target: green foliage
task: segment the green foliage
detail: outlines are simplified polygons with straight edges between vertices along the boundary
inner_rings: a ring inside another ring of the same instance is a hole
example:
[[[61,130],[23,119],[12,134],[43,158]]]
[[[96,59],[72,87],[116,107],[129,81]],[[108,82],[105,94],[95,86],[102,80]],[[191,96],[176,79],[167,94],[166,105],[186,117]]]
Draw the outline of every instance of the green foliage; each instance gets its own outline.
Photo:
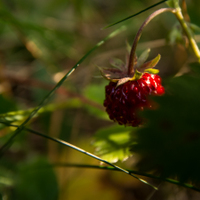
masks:
[[[0,95],[0,132],[0,147],[6,147],[1,158],[0,177],[0,199],[17,200],[33,199],[44,200],[69,199],[74,195],[78,199],[88,199],[84,193],[86,188],[94,194],[94,198],[101,197],[102,192],[100,180],[108,189],[110,184],[112,190],[108,191],[111,195],[104,194],[105,198],[117,199],[120,192],[134,185],[121,175],[119,183],[123,179],[125,184],[118,184],[115,197],[113,191],[116,181],[106,175],[106,181],[102,180],[105,174],[92,174],[91,170],[86,169],[85,177],[80,175],[81,168],[75,172],[68,170],[57,168],[56,175],[48,162],[39,156],[46,154],[51,162],[61,162],[86,162],[92,167],[94,159],[83,160],[80,152],[94,158],[90,152],[94,151],[88,147],[88,139],[98,129],[112,123],[104,111],[103,104],[106,81],[87,79],[93,76],[90,63],[82,63],[92,52],[98,48],[97,55],[94,54],[90,61],[97,61],[100,57],[103,67],[108,64],[107,58],[115,57],[119,53],[122,58],[121,49],[125,40],[132,40],[137,30],[146,16],[143,12],[148,10],[167,1],[153,2],[149,0],[124,1],[122,6],[121,1],[79,1],[53,0],[49,1],[3,0],[0,3],[0,38],[1,44],[0,49],[1,81],[0,86],[2,95]],[[141,156],[141,161],[138,166],[140,170],[158,170],[162,176],[177,176],[183,181],[189,179],[199,182],[199,174],[198,169],[200,165],[198,160],[199,144],[198,118],[199,86],[198,68],[197,73],[167,81],[169,95],[154,99],[160,105],[160,109],[153,111],[146,111],[143,116],[150,120],[146,127],[135,129],[116,125],[98,130],[94,142],[96,153],[106,160],[112,162],[123,161],[136,153]],[[110,21],[122,22],[143,13],[126,31],[125,35],[120,36],[101,50],[99,47],[123,29],[118,29],[110,34],[105,31],[98,31]],[[167,15],[165,19],[160,18],[155,24],[159,31],[154,31],[154,26],[149,26],[148,34],[143,34],[145,41],[166,37],[167,26],[173,21]],[[172,52],[177,62],[173,62],[169,53],[168,49],[162,52],[157,52],[158,48],[153,41],[143,48],[153,48],[153,54],[162,53],[166,58],[161,68],[168,71],[170,65],[179,63],[177,55]],[[171,32],[171,44],[176,45],[178,40],[182,39],[182,32],[178,29]],[[198,23],[199,12],[195,7],[199,4],[199,0],[194,0],[195,4],[191,13],[191,21]],[[117,68],[124,64],[118,59],[112,59],[111,64]],[[45,134],[42,136],[49,140],[42,139],[36,132],[28,133],[32,129]],[[140,63],[145,62],[148,52],[138,59]],[[188,24],[194,32],[200,31],[196,25]],[[66,146],[78,150],[77,154],[73,154]],[[135,14],[123,19],[124,13]],[[82,91],[81,95],[66,88],[72,88],[76,91]],[[20,127],[14,136],[10,131],[15,131],[16,127]],[[80,65],[74,76],[69,76]],[[74,145],[83,145],[84,151]],[[14,127],[7,127],[11,122]],[[47,105],[47,100],[53,101]],[[57,85],[53,90],[52,85]],[[169,2],[179,2],[174,0]],[[61,85],[61,90],[57,90]],[[84,116],[79,113],[84,112]],[[87,178],[92,176],[92,180]],[[135,187],[130,190],[135,191]],[[82,109],[86,108],[88,112]],[[62,141],[57,138],[66,140]]]
[[[178,77],[166,81],[166,95],[154,99],[159,104],[159,109],[151,111],[144,111],[142,115],[149,120],[147,125],[140,129],[136,132],[137,138],[137,145],[133,145],[132,151],[141,155],[141,160],[138,165],[141,171],[148,171],[153,170],[165,177],[170,177],[168,176],[177,177],[181,181],[186,181],[190,180],[200,183],[200,174],[199,170],[200,166],[199,158],[200,146],[200,129],[199,124],[200,120],[199,117],[200,109],[199,105],[200,99],[200,64],[193,64],[191,73]]]
[[[103,106],[102,107],[105,98],[105,92],[104,94],[106,84],[108,84],[108,81],[105,81],[98,84],[92,84],[87,86],[84,90],[84,96],[96,103],[99,107],[102,106],[101,108],[102,108],[101,111],[99,108],[89,105],[85,105],[85,106],[89,113],[99,118],[100,118],[108,120],[108,116],[106,112],[103,110]]]
[[[94,145],[96,148],[96,153],[102,157],[100,158],[102,158],[110,162],[114,163],[118,161],[123,161],[125,160],[133,154],[130,151],[130,145],[131,145],[135,144],[135,140],[134,142],[132,135],[130,133],[133,128],[131,127],[125,127],[117,125],[112,126],[107,128],[101,129],[95,134],[95,140]]]
[[[0,95],[0,106],[1,104],[0,109],[0,114],[1,114],[12,111],[16,110],[16,106],[14,102],[15,101],[13,101],[9,98],[6,97],[2,95]]]
[[[92,84],[87,86],[84,90],[84,95],[91,100],[93,100],[93,101],[98,103],[102,105],[104,100],[105,96],[104,92],[106,84],[109,82],[107,81],[103,81],[105,82],[101,82],[98,84]]]
[[[182,40],[184,40],[182,35],[182,31],[181,31],[180,27],[174,26],[171,30],[168,37],[169,43],[172,44],[183,43],[184,41]]]
[[[58,197],[58,187],[55,175],[53,170],[51,166],[46,160],[46,159],[41,158],[37,158],[37,159],[27,163],[22,163],[20,164],[18,174],[15,183],[16,187],[14,193],[15,199],[20,200],[36,200],[34,199],[41,200],[47,199],[50,200],[56,200]]]

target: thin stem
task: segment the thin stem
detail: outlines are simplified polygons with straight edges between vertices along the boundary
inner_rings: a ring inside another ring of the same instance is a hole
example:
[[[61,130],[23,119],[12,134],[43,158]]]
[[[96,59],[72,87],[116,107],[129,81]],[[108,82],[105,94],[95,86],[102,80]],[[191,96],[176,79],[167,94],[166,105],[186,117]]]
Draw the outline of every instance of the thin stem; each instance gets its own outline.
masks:
[[[80,148],[74,145],[62,140],[48,136],[49,135],[45,135],[41,133],[34,131],[30,129],[25,129],[28,131],[35,134],[51,140],[53,141],[69,147],[73,149],[89,156],[97,160],[99,160],[99,161],[111,166],[117,170],[125,173],[129,175],[146,184],[150,186],[154,189],[157,190],[157,188],[146,181],[136,176],[132,173],[129,171],[122,168],[107,161],[95,155]]]
[[[189,43],[194,53],[194,54],[198,60],[199,63],[200,61],[200,51],[195,40],[194,41],[194,37],[187,24],[182,13],[182,12],[181,8],[179,4],[179,0],[173,0],[171,6],[172,7],[176,10],[175,11],[174,13],[180,24],[187,37],[189,41]],[[190,19],[188,18],[190,17],[186,15],[188,15],[187,12],[186,4],[185,0],[183,0],[182,3],[183,9],[183,13],[185,8],[186,16],[186,18]]]
[[[155,189],[158,189],[154,186],[153,186],[147,182],[132,174],[134,174],[144,176],[150,178],[156,179],[174,184],[180,186],[194,190],[200,192],[200,188],[195,187],[195,186],[177,181],[177,180],[166,178],[161,177],[146,173],[132,170],[123,169],[115,165],[96,156],[82,149],[64,141],[59,139],[48,136],[33,130],[32,129],[24,128],[24,130],[29,131],[29,132],[43,137],[51,140],[58,143],[69,147],[87,155],[94,158],[111,166],[112,167],[106,166],[90,165],[82,164],[62,163],[57,163],[53,164],[53,166],[58,167],[69,167],[88,168],[99,169],[125,172],[125,173],[130,175],[148,185],[149,185]],[[0,123],[1,123],[7,126],[15,127],[19,127],[19,126],[0,121]]]
[[[183,183],[173,179],[167,178],[165,178],[161,177],[146,173],[133,170],[128,170],[127,168],[127,172],[128,171],[135,174],[143,176],[150,178],[155,179],[166,182],[176,185],[191,189],[196,191],[200,192],[200,188],[198,188],[190,184]],[[64,163],[63,163],[56,163],[51,165],[53,165],[53,167],[72,167],[81,168],[98,169],[107,170],[116,171],[120,171],[117,169],[112,167],[106,166],[91,165],[83,164]]]
[[[45,135],[41,133],[28,128],[25,128],[24,126],[24,130],[29,131],[29,132],[40,136],[53,141],[58,143],[64,145],[73,149],[89,156],[106,164],[111,166],[112,167],[117,170],[125,173],[129,175],[146,184],[147,185],[151,186],[153,189],[157,190],[157,187],[156,187],[152,185],[146,181],[136,176],[132,173],[129,171],[122,168],[107,161],[97,156],[82,149],[78,147],[63,140]],[[20,126],[9,124],[4,122],[0,122],[1,123],[7,126],[15,127],[19,128]]]
[[[103,28],[104,29],[108,28],[120,23],[125,21],[133,17],[137,16],[142,13],[148,10],[161,4],[169,0],[163,0],[150,6],[134,14],[123,19],[109,25]]]
[[[143,30],[150,21],[158,15],[165,12],[170,12],[174,13],[175,11],[175,9],[169,8],[162,8],[158,10],[151,14],[143,23],[138,31],[134,40],[130,54],[129,61],[128,71],[128,75],[132,75],[134,72],[134,61],[136,49],[138,42],[141,36]]]

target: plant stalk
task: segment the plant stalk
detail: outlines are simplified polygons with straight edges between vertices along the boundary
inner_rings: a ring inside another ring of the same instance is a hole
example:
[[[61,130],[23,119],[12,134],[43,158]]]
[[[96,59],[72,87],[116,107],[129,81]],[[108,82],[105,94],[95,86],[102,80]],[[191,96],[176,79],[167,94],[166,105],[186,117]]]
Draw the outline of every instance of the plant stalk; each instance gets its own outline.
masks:
[[[134,61],[136,49],[138,42],[141,36],[143,30],[150,21],[158,15],[165,12],[170,12],[174,13],[175,11],[175,9],[171,8],[162,8],[154,12],[149,16],[148,17],[143,23],[137,33],[133,43],[129,58],[128,73],[128,75],[132,75],[134,72]]]
[[[185,21],[181,11],[181,8],[179,7],[177,8],[176,8],[174,13],[183,29],[183,30],[185,33],[189,41],[191,47],[194,53],[197,58],[199,63],[200,63],[200,51],[194,38],[193,37],[193,36],[186,22]]]

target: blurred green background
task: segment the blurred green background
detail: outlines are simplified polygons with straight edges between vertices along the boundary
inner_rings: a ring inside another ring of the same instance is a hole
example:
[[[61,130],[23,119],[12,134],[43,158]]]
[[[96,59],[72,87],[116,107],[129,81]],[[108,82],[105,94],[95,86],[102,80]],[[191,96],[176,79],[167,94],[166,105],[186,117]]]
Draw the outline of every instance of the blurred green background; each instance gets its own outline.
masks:
[[[53,87],[77,62],[83,56],[98,42],[114,30],[120,28],[120,24],[104,30],[101,29],[109,24],[124,18],[158,2],[154,0],[112,0],[108,1],[94,0],[42,0],[0,0],[0,110],[0,114],[10,112],[6,119],[19,126],[29,114],[28,110],[36,106]],[[73,199],[88,200],[92,199],[139,200],[148,199],[153,191],[150,187],[143,184],[131,177],[122,173],[86,168],[72,168],[60,166],[60,164],[71,163],[78,163],[94,165],[99,165],[99,162],[85,155],[36,135],[24,131],[18,136],[10,147],[0,159],[0,199],[5,200],[52,200],[60,200]],[[167,5],[163,4],[123,23],[128,29],[108,41],[89,56],[66,81],[50,100],[37,117],[33,118],[29,124],[30,128],[50,136],[62,139],[93,153],[96,149],[92,144],[95,133],[115,124],[108,119],[103,107],[104,88],[107,83],[101,76],[97,66],[108,67],[110,59],[114,57],[125,60],[127,52],[126,47],[127,42],[132,43],[136,33],[142,23],[153,11]],[[147,48],[151,48],[150,58],[154,58],[159,52],[162,58],[157,67],[160,69],[160,74],[165,80],[178,73],[186,64],[194,59],[183,45],[184,41],[180,34],[175,17],[169,13],[165,13],[152,21],[145,29],[138,46],[138,54]],[[165,183],[160,184],[158,180],[148,179],[152,183],[160,186],[160,190],[155,193],[152,199],[183,199],[199,199],[198,193]],[[192,22],[200,26],[199,15],[200,0],[187,0],[188,12]],[[0,125],[0,145],[2,146],[10,137],[15,128],[10,128]],[[137,163],[137,156],[118,165],[125,167],[130,167]]]

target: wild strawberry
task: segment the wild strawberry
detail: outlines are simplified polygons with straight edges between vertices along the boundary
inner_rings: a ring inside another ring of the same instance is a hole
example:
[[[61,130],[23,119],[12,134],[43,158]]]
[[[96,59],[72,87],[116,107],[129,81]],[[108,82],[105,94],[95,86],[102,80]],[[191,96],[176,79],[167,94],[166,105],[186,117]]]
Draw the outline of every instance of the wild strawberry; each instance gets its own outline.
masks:
[[[151,107],[151,103],[149,102],[148,97],[150,95],[160,95],[164,94],[164,88],[161,84],[161,78],[157,75],[146,73],[144,73],[141,78],[137,80],[129,81],[117,87],[117,83],[111,82],[106,87],[106,98],[104,101],[104,105],[108,114],[109,114],[110,119],[116,121],[120,124],[123,125],[121,124],[132,126],[136,126],[141,125],[142,121],[138,116],[137,112],[144,109],[145,108]]]
[[[148,62],[144,63],[148,56],[149,50],[142,54],[138,61],[135,55],[134,60],[134,65],[135,69],[130,70],[130,65],[125,65],[119,60],[112,62],[113,65],[118,68],[106,69],[101,69],[102,75],[110,81],[109,85],[105,87],[106,97],[104,101],[104,105],[109,116],[111,120],[117,121],[121,125],[138,126],[144,122],[138,115],[138,111],[147,108],[151,108],[152,104],[149,99],[149,95],[163,95],[165,91],[163,86],[161,84],[161,80],[160,76],[156,74],[159,70],[152,69],[158,62],[160,58],[160,54],[154,59]]]

